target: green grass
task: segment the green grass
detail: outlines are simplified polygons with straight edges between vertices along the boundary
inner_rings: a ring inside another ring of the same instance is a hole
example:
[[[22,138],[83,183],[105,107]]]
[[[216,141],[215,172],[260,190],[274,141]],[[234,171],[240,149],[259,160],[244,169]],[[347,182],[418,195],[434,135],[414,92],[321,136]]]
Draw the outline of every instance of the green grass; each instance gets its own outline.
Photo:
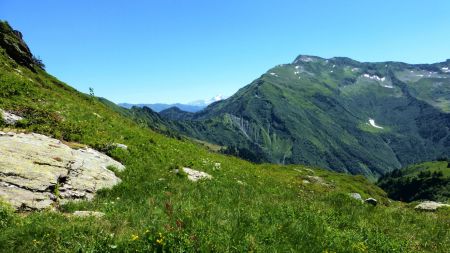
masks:
[[[447,161],[429,161],[431,162],[426,162],[419,164],[409,166],[403,170],[404,174],[410,176],[415,176],[421,172],[422,171],[438,172],[442,172],[445,177],[449,177],[450,179],[450,173],[449,162]]]
[[[14,213],[4,204],[0,204],[0,252],[241,252],[245,251],[260,252],[445,252],[450,246],[450,214],[447,209],[433,214],[417,212],[399,202],[390,203],[383,191],[360,176],[353,176],[302,166],[257,165],[229,156],[212,153],[202,145],[186,139],[169,138],[133,121],[98,99],[78,92],[40,70],[35,73],[16,64],[0,48],[0,108],[13,111],[24,116],[28,120],[19,128],[49,135],[70,142],[72,146],[88,145],[105,152],[126,165],[126,171],[116,172],[123,182],[110,190],[100,191],[92,202],[77,202],[58,207],[58,212],[47,210],[31,213]],[[171,172],[172,166],[187,166],[213,175],[213,180],[194,183]],[[349,192],[358,192],[364,197],[375,197],[381,203],[375,208],[347,197]],[[107,214],[102,218],[76,218],[68,215],[75,210],[95,210]],[[309,176],[320,176],[326,184],[305,183]],[[110,149],[110,143],[122,143],[128,145],[128,150]],[[221,163],[219,170],[214,163]]]

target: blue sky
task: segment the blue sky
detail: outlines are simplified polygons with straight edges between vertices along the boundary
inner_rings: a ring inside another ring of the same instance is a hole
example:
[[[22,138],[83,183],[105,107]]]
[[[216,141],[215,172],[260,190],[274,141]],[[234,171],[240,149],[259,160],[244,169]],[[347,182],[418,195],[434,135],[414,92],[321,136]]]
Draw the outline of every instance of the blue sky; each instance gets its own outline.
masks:
[[[362,61],[378,61],[393,60],[414,63],[427,63],[443,61],[450,57],[450,1],[353,0],[339,1],[313,0],[309,1],[219,0],[198,1],[194,0],[157,0],[150,1],[99,0],[55,1],[0,0],[0,19],[7,20],[14,28],[23,32],[25,39],[34,53],[42,58],[50,73],[81,91],[88,92],[88,87],[93,87],[97,96],[103,96],[115,102],[186,102],[211,97],[218,94],[229,96],[277,64],[289,63],[299,54],[317,55],[322,57],[345,56]]]

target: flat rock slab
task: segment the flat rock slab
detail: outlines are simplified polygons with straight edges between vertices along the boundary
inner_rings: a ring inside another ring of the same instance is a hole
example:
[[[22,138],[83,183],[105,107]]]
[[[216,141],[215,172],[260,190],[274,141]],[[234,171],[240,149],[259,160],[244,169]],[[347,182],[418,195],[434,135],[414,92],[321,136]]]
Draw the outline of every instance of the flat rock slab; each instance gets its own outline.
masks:
[[[434,211],[438,209],[439,208],[446,207],[450,207],[450,205],[432,201],[426,201],[419,204],[414,208],[417,210],[430,211]]]
[[[90,148],[78,149],[73,149],[58,140],[42,135],[33,133],[29,134],[20,133],[20,134],[0,132],[0,199],[10,203],[14,208],[22,210],[36,210],[49,207],[55,202],[65,203],[70,200],[89,200],[93,198],[96,191],[105,188],[110,188],[119,183],[120,179],[106,167],[113,166],[120,171],[124,169],[123,165],[104,154]]]

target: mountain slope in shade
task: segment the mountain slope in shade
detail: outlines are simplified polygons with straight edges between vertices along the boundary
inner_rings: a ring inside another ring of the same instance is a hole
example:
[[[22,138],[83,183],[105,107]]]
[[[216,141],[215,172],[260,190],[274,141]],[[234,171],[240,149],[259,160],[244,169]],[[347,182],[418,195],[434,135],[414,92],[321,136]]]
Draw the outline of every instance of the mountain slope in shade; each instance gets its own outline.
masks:
[[[162,114],[166,118],[179,121],[183,126],[178,129],[188,135],[228,147],[226,152],[259,162],[268,162],[288,164],[306,164],[375,177],[391,170],[422,161],[435,159],[437,156],[450,154],[450,70],[450,59],[443,63],[414,65],[397,62],[365,63],[342,57],[327,59],[317,57],[300,55],[293,63],[276,66],[226,100],[215,103],[200,112],[190,116],[190,120],[180,120],[180,115]]]

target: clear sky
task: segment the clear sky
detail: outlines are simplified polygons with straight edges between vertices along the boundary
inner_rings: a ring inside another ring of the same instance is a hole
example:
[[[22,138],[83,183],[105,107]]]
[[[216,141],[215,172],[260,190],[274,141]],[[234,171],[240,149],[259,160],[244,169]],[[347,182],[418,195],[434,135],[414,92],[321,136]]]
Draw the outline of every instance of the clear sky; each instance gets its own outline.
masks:
[[[277,64],[290,63],[298,54],[308,54],[324,57],[345,56],[362,61],[379,61],[392,60],[413,63],[427,63],[443,61],[450,57],[450,0],[344,0],[340,1],[310,0],[274,1],[254,0],[149,0],[145,1],[129,0],[42,0],[38,1],[20,0],[0,0],[0,19],[7,20],[14,28],[23,32],[24,38],[34,53],[42,58],[50,73],[81,91],[88,92],[88,87],[93,87],[97,96],[103,96],[115,102],[149,103],[158,102],[187,102],[211,97],[218,94],[229,96]]]

